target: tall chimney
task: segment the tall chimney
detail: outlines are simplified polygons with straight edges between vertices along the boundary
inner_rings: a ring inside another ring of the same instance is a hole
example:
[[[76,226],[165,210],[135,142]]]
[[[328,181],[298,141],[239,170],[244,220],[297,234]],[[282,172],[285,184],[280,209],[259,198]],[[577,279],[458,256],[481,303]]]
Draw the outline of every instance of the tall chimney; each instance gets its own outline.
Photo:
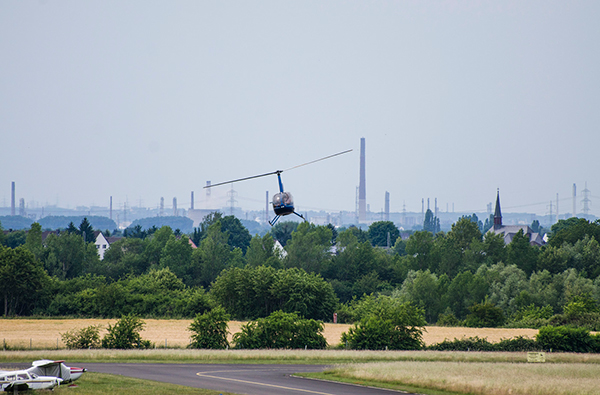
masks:
[[[112,196],[110,196],[109,213],[109,217],[112,221],[113,217],[112,213],[113,211],[113,201]]]
[[[365,153],[365,138],[361,138],[360,147],[360,168],[359,191],[359,222],[366,222],[366,176]]]
[[[161,197],[160,199],[160,203],[159,216],[163,217],[164,207],[164,197]]]
[[[206,196],[208,199],[211,195],[211,188],[209,188],[211,185],[211,181],[206,181],[206,188],[205,186],[206,192]]]
[[[177,203],[177,199],[175,196],[173,199],[173,216],[178,216]]]
[[[15,192],[15,183],[13,180],[11,187],[11,215],[14,216],[16,215],[16,211]]]
[[[191,207],[190,205],[191,210],[194,210],[194,191],[191,191]]]
[[[390,215],[390,209],[389,205],[390,201],[390,195],[388,191],[386,191],[385,194],[385,210],[384,208],[385,216],[385,221],[389,221]]]

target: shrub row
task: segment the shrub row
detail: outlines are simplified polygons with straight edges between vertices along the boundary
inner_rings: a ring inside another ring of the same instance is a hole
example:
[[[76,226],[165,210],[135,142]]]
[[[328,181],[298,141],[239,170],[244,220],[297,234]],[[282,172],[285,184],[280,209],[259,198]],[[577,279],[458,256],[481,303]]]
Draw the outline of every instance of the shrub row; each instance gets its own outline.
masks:
[[[562,326],[558,327],[549,326],[541,327],[535,340],[520,336],[510,339],[503,339],[497,343],[490,343],[486,338],[472,337],[460,339],[448,340],[426,347],[427,350],[450,351],[506,351],[510,352],[527,351],[552,351],[586,353],[600,353],[600,334],[591,334],[587,329]]]

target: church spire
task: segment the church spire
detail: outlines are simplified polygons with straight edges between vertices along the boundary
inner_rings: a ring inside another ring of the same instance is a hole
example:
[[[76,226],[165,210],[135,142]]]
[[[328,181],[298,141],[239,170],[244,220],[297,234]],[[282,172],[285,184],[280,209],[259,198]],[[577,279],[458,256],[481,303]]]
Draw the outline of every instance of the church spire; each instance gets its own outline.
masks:
[[[498,187],[497,193],[497,197],[495,209],[494,218],[494,229],[498,229],[498,228],[502,227],[502,217],[500,205],[499,191]]]

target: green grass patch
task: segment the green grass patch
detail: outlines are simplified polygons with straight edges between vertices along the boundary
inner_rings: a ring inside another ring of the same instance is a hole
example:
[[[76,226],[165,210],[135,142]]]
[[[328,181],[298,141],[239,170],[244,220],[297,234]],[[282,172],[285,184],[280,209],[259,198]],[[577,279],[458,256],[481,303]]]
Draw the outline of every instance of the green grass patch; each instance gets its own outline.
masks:
[[[89,372],[76,381],[77,388],[71,388],[67,386],[61,386],[56,388],[52,393],[58,395],[72,395],[75,393],[78,395],[103,395],[109,393],[126,393],[129,395],[159,395],[170,393],[175,393],[179,395],[205,395],[232,394],[218,391],[188,387],[172,384],[108,374]]]

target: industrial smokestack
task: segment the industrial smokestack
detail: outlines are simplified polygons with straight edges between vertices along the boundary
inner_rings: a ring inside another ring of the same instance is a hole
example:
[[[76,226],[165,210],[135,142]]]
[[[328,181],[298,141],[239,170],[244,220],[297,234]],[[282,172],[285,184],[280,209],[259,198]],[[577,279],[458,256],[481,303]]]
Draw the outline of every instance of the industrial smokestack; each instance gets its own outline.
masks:
[[[173,199],[173,216],[178,216],[177,203],[177,199],[175,196]]]
[[[206,192],[206,196],[207,198],[211,196],[211,188],[209,188],[211,185],[211,181],[206,181],[206,188],[205,186]]]
[[[360,168],[359,191],[359,222],[366,222],[366,176],[365,153],[365,138],[361,138],[360,155]]]
[[[11,187],[11,215],[14,216],[16,215],[15,193],[15,183],[13,180]]]
[[[161,197],[160,199],[160,203],[159,216],[161,216],[162,218],[164,211],[164,197]]]
[[[386,191],[385,194],[385,207],[384,211],[385,215],[385,221],[389,221],[390,215],[390,209],[389,205],[390,201],[390,195],[388,191]]]
[[[112,213],[113,211],[113,201],[112,196],[110,196],[109,213],[109,217],[112,221],[113,217]]]

